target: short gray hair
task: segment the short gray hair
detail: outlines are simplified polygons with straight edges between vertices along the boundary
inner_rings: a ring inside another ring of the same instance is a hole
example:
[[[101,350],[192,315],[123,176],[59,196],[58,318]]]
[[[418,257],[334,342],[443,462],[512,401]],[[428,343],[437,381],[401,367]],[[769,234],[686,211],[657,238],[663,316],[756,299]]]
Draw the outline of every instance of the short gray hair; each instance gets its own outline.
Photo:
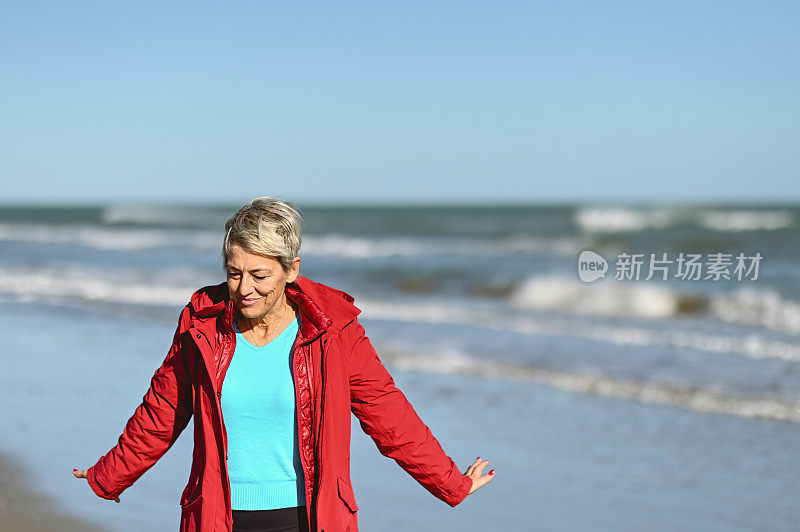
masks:
[[[256,197],[227,220],[225,227],[226,232],[222,252],[223,267],[227,267],[227,260],[233,244],[238,244],[248,251],[277,258],[284,270],[288,272],[299,252],[302,238],[301,236],[303,223],[301,211],[291,203],[272,196]]]

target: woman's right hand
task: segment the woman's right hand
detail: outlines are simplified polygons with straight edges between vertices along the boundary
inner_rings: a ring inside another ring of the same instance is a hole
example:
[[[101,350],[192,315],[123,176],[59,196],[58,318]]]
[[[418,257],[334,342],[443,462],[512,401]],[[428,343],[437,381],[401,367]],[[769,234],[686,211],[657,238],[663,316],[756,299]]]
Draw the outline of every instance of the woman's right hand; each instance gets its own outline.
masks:
[[[465,475],[472,479],[473,483],[468,495],[473,493],[479,488],[491,481],[495,477],[494,469],[490,470],[486,475],[483,475],[483,471],[487,464],[489,464],[489,460],[481,461],[479,456],[474,463],[468,467]]]
[[[82,478],[87,479],[88,470],[83,470],[73,469],[73,475],[77,478]],[[120,503],[120,501],[119,497],[118,497],[113,500],[117,503]]]

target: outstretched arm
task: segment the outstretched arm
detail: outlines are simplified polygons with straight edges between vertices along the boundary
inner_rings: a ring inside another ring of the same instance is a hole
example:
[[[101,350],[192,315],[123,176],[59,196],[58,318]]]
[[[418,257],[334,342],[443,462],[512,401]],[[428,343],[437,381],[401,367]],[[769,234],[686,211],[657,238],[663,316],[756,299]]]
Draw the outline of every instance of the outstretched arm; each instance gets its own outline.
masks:
[[[190,420],[193,409],[192,405],[191,382],[183,356],[182,335],[189,323],[189,305],[182,312],[173,339],[173,343],[162,364],[155,373],[141,403],[128,421],[116,445],[93,466],[83,471],[73,470],[74,475],[79,478],[86,478],[94,492],[102,498],[119,501],[119,495],[151,467],[171,447]]]
[[[358,419],[362,428],[374,441],[378,449],[384,456],[394,459],[399,465],[432,494],[452,506],[459,504],[465,497],[490,480],[494,475],[481,475],[486,463],[478,460],[467,469],[467,474],[462,474],[454,462],[444,451],[429,429],[421,420],[405,396],[396,386],[391,376],[383,365],[358,320],[345,329],[350,331],[347,344],[351,346],[349,358],[351,409]]]

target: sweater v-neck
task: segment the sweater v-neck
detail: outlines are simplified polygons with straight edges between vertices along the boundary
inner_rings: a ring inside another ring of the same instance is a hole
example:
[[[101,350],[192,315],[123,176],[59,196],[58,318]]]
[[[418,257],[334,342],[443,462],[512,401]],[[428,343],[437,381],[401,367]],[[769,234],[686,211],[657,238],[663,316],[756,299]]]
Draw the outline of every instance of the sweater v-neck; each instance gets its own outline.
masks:
[[[287,333],[290,329],[299,330],[300,318],[298,313],[295,319],[290,322],[278,335],[263,346],[257,346],[248,340],[241,331],[235,319],[234,322],[234,330],[237,336],[244,340],[244,345],[251,349],[260,351],[265,350],[275,343],[276,345],[276,341]]]

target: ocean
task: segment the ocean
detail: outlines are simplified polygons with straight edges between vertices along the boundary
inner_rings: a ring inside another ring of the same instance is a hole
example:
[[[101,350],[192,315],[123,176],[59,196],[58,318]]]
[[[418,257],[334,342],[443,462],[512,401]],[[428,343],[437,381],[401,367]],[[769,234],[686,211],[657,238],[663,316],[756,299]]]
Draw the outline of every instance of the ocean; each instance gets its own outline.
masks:
[[[321,206],[300,204],[306,225],[301,249],[301,275],[351,293],[363,312],[360,318],[379,354],[422,417],[463,470],[479,455],[491,460],[498,477],[453,510],[433,498],[390,461],[383,458],[354,422],[353,481],[364,530],[498,529],[502,526],[539,530],[792,530],[800,518],[796,505],[800,427],[800,205],[729,205]],[[177,527],[177,502],[189,471],[192,438],[184,435],[160,463],[123,495],[121,505],[97,500],[87,487],[70,478],[72,467],[87,468],[112,446],[168,348],[179,312],[195,289],[224,281],[221,259],[222,227],[237,205],[106,205],[84,207],[0,206],[0,312],[8,348],[3,355],[4,426],[1,451],[20,460],[34,484],[69,511],[119,531]],[[606,277],[585,283],[579,276],[579,255],[588,250],[607,261]],[[680,278],[677,256],[698,254],[705,268],[697,278]],[[624,256],[642,257],[641,277],[615,278]],[[734,266],[738,255],[760,258],[756,267],[738,279]],[[667,276],[646,277],[653,258],[669,259]],[[721,275],[711,264],[716,257],[734,261]]]

